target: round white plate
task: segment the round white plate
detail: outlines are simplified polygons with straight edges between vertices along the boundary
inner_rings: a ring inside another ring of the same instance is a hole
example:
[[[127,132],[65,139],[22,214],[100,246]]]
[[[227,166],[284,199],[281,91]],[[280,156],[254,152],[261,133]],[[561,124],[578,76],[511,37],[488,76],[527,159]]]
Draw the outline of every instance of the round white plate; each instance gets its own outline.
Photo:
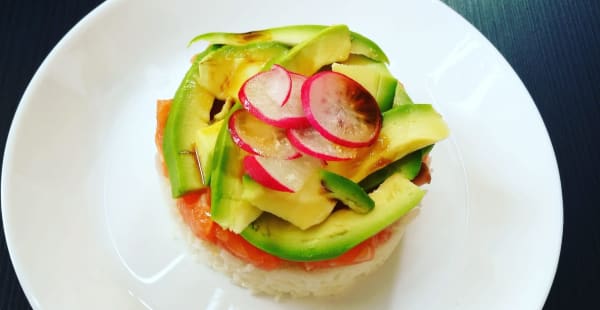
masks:
[[[486,39],[458,15],[438,1],[389,1],[379,0],[299,1],[249,1],[233,0],[207,1],[138,1],[109,0],[80,22],[53,50],[34,77],[21,102],[12,125],[4,159],[2,181],[2,208],[6,238],[16,271],[29,300],[35,308],[56,309],[192,309],[273,309],[286,308],[357,309],[532,309],[542,307],[553,278],[558,259],[562,230],[562,200],[558,171],[550,140],[532,99],[510,66]],[[321,299],[276,300],[256,295],[231,284],[228,278],[196,262],[187,252],[169,210],[155,164],[154,130],[156,98],[171,98],[187,67],[191,56],[203,46],[186,47],[188,40],[199,33],[211,31],[246,31],[275,26],[306,23],[345,24],[378,42],[391,59],[391,71],[404,82],[415,101],[433,103],[451,127],[451,138],[437,145],[433,153],[433,180],[418,218],[410,224],[403,243],[386,265],[341,297]]]

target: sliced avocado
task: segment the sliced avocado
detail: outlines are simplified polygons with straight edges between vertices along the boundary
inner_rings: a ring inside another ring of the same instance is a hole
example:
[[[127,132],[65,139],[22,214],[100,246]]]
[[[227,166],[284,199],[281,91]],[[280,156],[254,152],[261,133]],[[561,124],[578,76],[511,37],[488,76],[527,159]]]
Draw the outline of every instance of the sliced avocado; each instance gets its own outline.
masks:
[[[305,183],[305,186],[295,193],[283,192],[269,189],[259,184],[248,176],[246,174],[243,179],[243,198],[254,206],[264,211],[272,214],[292,224],[300,229],[304,230],[322,222],[330,215],[335,206],[336,202],[328,197],[327,193],[320,184],[319,176],[316,172],[315,175]]]
[[[243,45],[250,43],[276,41],[291,46],[297,45],[299,43],[308,39],[327,27],[323,25],[293,25],[289,26],[278,27],[242,33],[237,33],[215,32],[201,34],[195,37],[190,41],[189,45],[193,44],[200,41],[206,41],[212,44]]]
[[[273,62],[278,64],[293,72],[309,76],[315,73],[324,66],[332,63],[346,60],[349,57],[351,44],[350,32],[347,26],[343,25],[336,25],[325,28],[306,40],[296,45],[286,54]]]
[[[369,212],[374,208],[375,204],[373,200],[368,195],[358,184],[340,175],[325,170],[321,170],[321,182],[326,189],[330,191],[330,196],[339,200],[355,212],[363,214]]]
[[[395,93],[393,101],[392,107],[396,107],[407,104],[414,104],[414,103],[407,93],[403,84],[399,81],[398,81],[395,89]]]
[[[449,133],[448,127],[442,118],[430,104],[412,104],[397,107],[383,113],[383,121],[380,136],[374,144],[360,153],[356,158],[342,163],[336,162],[330,162],[327,167],[328,170],[344,176],[356,182],[360,181],[370,174],[407,155],[417,150],[432,144],[447,137]]]
[[[314,261],[335,258],[394,223],[419,203],[424,195],[424,191],[399,174],[395,174],[386,180],[379,188],[369,195],[375,203],[376,207],[370,212],[366,214],[359,214],[348,209],[339,209],[332,214],[322,223],[306,230],[302,230],[287,222],[267,213],[262,215],[241,233],[243,238],[264,251],[285,259],[296,261]]]
[[[379,62],[388,63],[389,65],[389,60],[381,48],[370,39],[358,33],[352,32],[352,44],[351,53],[353,54],[362,55]]]
[[[198,55],[188,71],[175,94],[164,132],[163,149],[163,154],[168,171],[173,197],[179,197],[187,192],[197,190],[204,187],[194,150],[194,144],[196,140],[196,132],[201,128],[207,126],[210,120],[210,111],[214,100],[213,96],[197,83],[198,77],[198,62],[220,48],[213,45]]]
[[[414,179],[418,174],[421,168],[423,149],[411,153],[379,170],[372,173],[360,182],[359,185],[367,192],[371,191],[381,184],[386,179],[395,173],[400,173],[406,178],[410,180]]]
[[[435,144],[431,144],[433,145],[430,145],[426,147],[421,150],[422,154],[422,158],[424,159],[427,155],[429,155],[433,148],[434,148]]]
[[[222,120],[227,117],[231,109],[234,105],[236,101],[237,98],[227,98],[220,109],[220,111],[214,115],[214,121],[218,121]]]
[[[246,201],[241,198],[243,190],[242,185],[242,177],[244,173],[242,162],[243,153],[234,143],[228,131],[228,126],[223,125],[220,129],[215,146],[211,164],[212,168],[212,172],[210,180],[211,196],[211,218],[223,228],[232,230],[234,232],[239,233],[260,215],[262,211],[251,205]],[[230,114],[242,107],[237,103],[232,109],[228,117],[224,120],[224,124],[227,124]]]
[[[202,176],[203,185],[210,186],[210,177],[212,173],[211,161],[214,149],[219,132],[223,124],[222,120],[202,128],[198,130],[195,145],[196,154],[200,164]]]
[[[259,42],[241,46],[224,46],[215,52],[208,55],[201,60],[198,65],[199,74],[197,83],[205,88],[217,98],[221,100],[226,100],[229,98],[237,98],[239,90],[243,83],[249,78],[260,71],[269,60],[280,57],[288,51],[287,46],[276,42]]]
[[[351,55],[348,59],[342,63],[336,63],[332,64],[332,71],[339,72],[351,78],[360,84],[371,93],[376,100],[382,112],[389,110],[392,106],[398,81],[390,73],[385,63],[377,62],[362,56]]]
[[[292,25],[242,33],[234,33],[214,32],[202,34],[197,36],[190,41],[190,45],[199,41],[207,41],[213,44],[240,45],[244,45],[249,43],[275,41],[291,46],[296,45],[310,38],[327,27],[323,25]],[[351,32],[351,48],[350,53],[358,55],[362,55],[379,62],[389,63],[389,60],[381,48],[374,42],[368,38],[356,32]]]

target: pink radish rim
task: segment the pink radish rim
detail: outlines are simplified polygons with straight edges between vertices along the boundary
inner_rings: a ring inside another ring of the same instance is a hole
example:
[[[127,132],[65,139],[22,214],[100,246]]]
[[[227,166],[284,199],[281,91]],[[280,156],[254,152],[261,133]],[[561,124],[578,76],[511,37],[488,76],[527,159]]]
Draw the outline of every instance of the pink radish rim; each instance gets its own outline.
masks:
[[[264,113],[249,100],[245,90],[248,83],[252,81],[252,79],[261,74],[265,74],[267,72],[261,72],[255,75],[244,82],[238,93],[238,96],[244,108],[258,118],[271,125],[282,128],[300,128],[309,126],[310,124],[305,115],[296,117],[286,117],[278,119],[270,117]],[[292,83],[290,72],[278,65],[274,65],[273,70],[281,70],[285,72],[290,81],[290,86],[286,97],[282,104],[280,104],[281,108],[288,101],[291,93]]]
[[[350,147],[362,147],[371,145],[377,138],[381,129],[382,121],[381,112],[379,112],[379,120],[371,137],[366,141],[359,141],[359,142],[343,139],[333,134],[326,128],[319,123],[311,110],[311,105],[310,90],[314,81],[323,75],[330,74],[335,74],[351,81],[355,84],[355,86],[370,95],[370,93],[361,85],[345,75],[332,71],[324,71],[316,74],[307,79],[304,84],[301,91],[302,103],[305,114],[308,121],[313,127],[319,131],[323,137],[339,145]]]
[[[294,87],[294,78],[301,78],[303,79],[302,84],[300,87],[300,95],[301,97],[301,89],[304,82],[309,78],[305,76],[294,72],[292,72],[282,67],[287,72],[290,77],[291,83],[290,91],[288,96],[285,101],[281,104],[282,107],[286,105],[289,101],[292,96],[292,91]],[[300,102],[301,102],[301,98],[300,97]]]
[[[306,146],[296,137],[294,133],[293,134],[294,129],[289,129],[286,131],[287,137],[291,144],[301,152],[321,160],[336,161],[341,161],[350,160],[355,157],[339,157],[326,154],[318,152]]]
[[[262,185],[268,188],[279,191],[288,192],[293,192],[293,191],[281,183],[270,174],[260,163],[253,155],[249,155],[243,158],[243,165],[246,172],[250,177]]]
[[[254,155],[265,156],[265,154],[262,154],[248,143],[244,141],[244,139],[240,136],[235,128],[236,117],[245,110],[238,110],[233,112],[229,119],[228,124],[228,130],[235,144],[245,151]],[[300,157],[303,155],[299,152],[296,153],[286,158],[287,159],[295,159]],[[287,132],[286,135],[287,137]]]
[[[252,154],[256,155],[260,155],[257,151],[248,144],[240,137],[235,129],[235,120],[240,111],[242,111],[243,110],[240,110],[233,112],[229,119],[228,124],[228,130],[235,144],[244,150]]]

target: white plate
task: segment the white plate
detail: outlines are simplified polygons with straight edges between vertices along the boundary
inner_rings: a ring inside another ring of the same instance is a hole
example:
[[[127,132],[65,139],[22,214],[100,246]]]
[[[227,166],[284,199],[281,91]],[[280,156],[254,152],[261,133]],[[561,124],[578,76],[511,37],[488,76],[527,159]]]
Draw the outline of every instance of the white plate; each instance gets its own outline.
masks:
[[[459,16],[438,1],[394,1],[373,0],[307,1],[115,1],[103,4],[71,30],[46,59],[26,91],[13,122],[5,154],[2,179],[2,208],[6,237],[15,269],[29,300],[35,308],[68,309],[150,308],[155,309],[276,309],[280,307],[338,309],[533,309],[542,307],[553,278],[558,259],[562,230],[562,202],[559,176],[550,140],[532,99],[510,66],[485,38]],[[434,179],[419,217],[410,226],[400,249],[384,267],[343,297],[326,299],[275,300],[256,296],[231,284],[227,278],[197,263],[187,254],[168,210],[155,165],[153,137],[156,99],[171,97],[198,46],[186,49],[189,38],[206,31],[245,31],[267,27],[299,23],[345,24],[377,41],[390,56],[392,72],[404,82],[413,98],[420,102],[431,102],[442,112],[451,129],[452,137],[434,148]]]

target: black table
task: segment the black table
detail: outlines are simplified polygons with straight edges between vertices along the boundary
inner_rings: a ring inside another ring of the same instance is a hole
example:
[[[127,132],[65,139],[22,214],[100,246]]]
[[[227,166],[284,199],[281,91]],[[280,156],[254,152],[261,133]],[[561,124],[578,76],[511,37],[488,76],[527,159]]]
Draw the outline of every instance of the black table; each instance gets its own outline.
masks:
[[[443,0],[471,22],[499,49],[516,71],[533,97],[549,131],[558,161],[562,182],[564,206],[564,234],[559,266],[545,309],[600,309],[600,152],[597,144],[600,140],[600,0]],[[102,1],[95,0],[49,1],[4,0],[0,2],[0,142],[2,155],[11,120],[21,96],[36,70],[50,50],[73,25]],[[20,287],[9,258],[2,229],[0,241],[0,309],[26,309],[30,307]],[[535,154],[528,155],[535,161]]]

